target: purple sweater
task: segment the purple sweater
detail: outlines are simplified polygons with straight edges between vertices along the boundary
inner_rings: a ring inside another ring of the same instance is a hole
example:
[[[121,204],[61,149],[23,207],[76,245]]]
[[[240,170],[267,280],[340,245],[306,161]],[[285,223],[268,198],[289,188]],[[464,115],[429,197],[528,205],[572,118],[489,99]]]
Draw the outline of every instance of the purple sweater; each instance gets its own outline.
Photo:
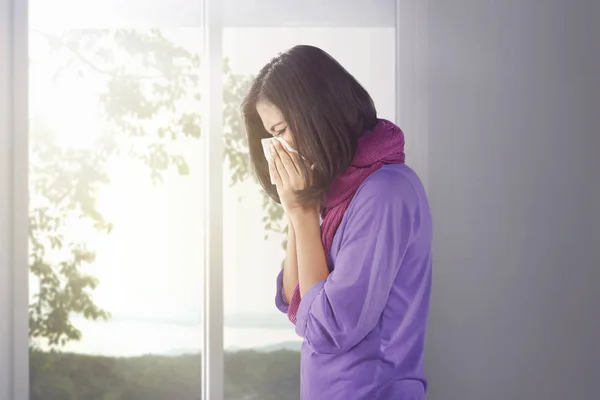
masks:
[[[424,375],[423,356],[431,286],[432,242],[432,224],[429,206],[423,185],[415,173],[405,164],[384,166],[365,180],[353,198],[335,235],[328,263],[335,268],[327,279],[317,283],[304,294],[297,315],[296,333],[304,339],[301,352],[301,400],[424,400],[427,383]],[[287,314],[288,305],[283,295],[282,272],[277,277],[276,305],[279,310]]]

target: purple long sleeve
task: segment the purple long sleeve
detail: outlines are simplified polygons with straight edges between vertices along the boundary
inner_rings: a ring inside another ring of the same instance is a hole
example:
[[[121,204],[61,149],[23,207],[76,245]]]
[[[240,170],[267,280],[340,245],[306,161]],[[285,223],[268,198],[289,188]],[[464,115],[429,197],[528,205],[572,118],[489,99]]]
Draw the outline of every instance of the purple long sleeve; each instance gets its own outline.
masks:
[[[364,338],[376,325],[386,304],[397,274],[413,235],[413,229],[418,203],[417,197],[409,182],[405,181],[403,186],[390,191],[389,183],[383,174],[367,181],[356,195],[352,209],[347,214],[343,240],[333,260],[335,268],[326,281],[321,281],[308,290],[303,297],[298,314],[296,331],[316,353],[333,354],[347,351]]]
[[[404,165],[389,165],[369,177],[355,195],[334,238],[329,260],[335,268],[326,280],[317,283],[303,295],[297,316],[296,331],[304,340],[301,361],[301,398],[312,400],[346,398],[358,399],[391,398],[424,399],[426,386],[423,365],[423,353],[431,283],[431,250],[432,234],[431,217],[424,189],[419,179],[409,167]]]
[[[278,310],[279,310],[283,313],[287,314],[289,307],[289,305],[286,300],[284,295],[283,282],[283,268],[277,276],[276,281],[276,285],[275,304]]]

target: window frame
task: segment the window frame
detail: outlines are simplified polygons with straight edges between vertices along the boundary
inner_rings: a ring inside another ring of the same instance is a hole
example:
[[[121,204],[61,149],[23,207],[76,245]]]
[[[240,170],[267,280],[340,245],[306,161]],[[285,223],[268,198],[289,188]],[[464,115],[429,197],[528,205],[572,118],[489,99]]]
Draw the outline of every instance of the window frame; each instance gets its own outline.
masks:
[[[211,399],[222,400],[224,396],[224,309],[223,237],[223,128],[222,124],[223,116],[222,41],[222,16],[219,0],[200,0],[202,4],[204,37],[204,48],[202,56],[205,60],[203,73],[204,83],[202,87],[208,91],[205,95],[208,100],[204,104],[203,130],[205,169],[205,235],[204,291],[202,323],[204,344],[202,354],[202,399]]]
[[[411,165],[419,172],[427,188],[427,74],[426,70],[427,42],[427,1],[411,0],[384,0],[378,6],[359,0],[332,0],[325,5],[319,0],[310,0],[300,3],[290,0],[263,0],[259,3],[239,0],[195,0],[201,2],[204,37],[203,60],[203,77],[207,91],[203,108],[204,156],[206,165],[205,188],[206,197],[205,222],[205,240],[203,326],[202,398],[216,400],[223,400],[224,377],[223,226],[223,164],[222,89],[223,29],[236,27],[395,27],[396,37],[396,94],[396,119],[415,139],[409,150],[419,155]],[[0,0],[0,322],[0,399],[29,399],[28,237],[28,0]]]
[[[321,0],[305,0],[301,2],[293,0],[262,0],[258,1],[232,0],[215,0],[222,5],[223,21],[223,26],[227,28],[263,27],[395,27],[395,11],[398,0],[377,0],[376,4],[362,0],[329,0],[325,2]]]
[[[0,321],[0,398],[13,399],[29,398],[29,376],[28,257],[28,137],[28,93],[27,89],[28,43],[27,2],[16,0],[0,0],[0,260]]]

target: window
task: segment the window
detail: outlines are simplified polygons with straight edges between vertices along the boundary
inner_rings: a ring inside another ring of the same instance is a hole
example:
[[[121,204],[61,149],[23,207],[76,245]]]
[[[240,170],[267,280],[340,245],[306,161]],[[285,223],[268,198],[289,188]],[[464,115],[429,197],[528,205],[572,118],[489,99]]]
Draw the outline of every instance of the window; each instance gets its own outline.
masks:
[[[361,82],[373,97],[381,117],[393,119],[395,107],[395,34],[393,28],[345,28],[312,27],[308,28],[225,28],[223,36],[224,72],[224,108],[225,112],[224,141],[225,157],[224,170],[224,284],[225,304],[224,337],[225,359],[225,400],[252,399],[299,399],[299,351],[301,342],[287,318],[274,307],[275,279],[285,257],[286,227],[282,209],[266,196],[252,175],[242,124],[236,109],[253,75],[276,54],[300,43],[315,45],[330,53]]]
[[[153,0],[141,21],[132,1],[108,6],[101,0],[88,5],[95,13],[80,8],[67,17],[58,1],[31,1],[29,39],[29,158],[30,360],[30,396],[31,400],[88,399],[199,399],[201,394],[201,368],[204,242],[204,169],[200,122],[202,95],[200,64],[203,45],[201,27],[178,27],[169,13],[168,2]]]
[[[290,2],[223,0],[92,0],[0,0],[0,188],[0,218],[0,262],[12,268],[0,268],[0,318],[10,322],[0,326],[0,398],[30,399],[229,399],[298,399],[300,341],[284,314],[277,312],[273,303],[275,278],[284,258],[285,225],[280,208],[264,197],[251,172],[238,105],[255,73],[274,55],[298,43],[318,45],[336,57],[371,92],[381,117],[395,119],[398,97],[397,48],[399,44],[394,0],[384,0],[379,8],[359,0]]]

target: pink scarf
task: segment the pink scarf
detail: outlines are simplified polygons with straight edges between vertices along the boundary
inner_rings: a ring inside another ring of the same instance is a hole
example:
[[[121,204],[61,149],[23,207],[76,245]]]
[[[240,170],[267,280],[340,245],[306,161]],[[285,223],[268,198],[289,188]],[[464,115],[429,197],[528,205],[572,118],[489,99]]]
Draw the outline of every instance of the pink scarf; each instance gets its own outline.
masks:
[[[348,169],[333,182],[324,202],[324,206],[321,211],[322,219],[321,229],[323,248],[328,259],[334,236],[353,197],[359,187],[365,179],[384,165],[389,164],[399,164],[405,162],[404,146],[405,142],[402,130],[393,123],[383,119],[379,119],[377,124],[373,130],[365,132],[358,141],[356,152]],[[296,325],[296,316],[301,300],[299,285],[297,285],[292,296],[288,311],[288,319]]]

